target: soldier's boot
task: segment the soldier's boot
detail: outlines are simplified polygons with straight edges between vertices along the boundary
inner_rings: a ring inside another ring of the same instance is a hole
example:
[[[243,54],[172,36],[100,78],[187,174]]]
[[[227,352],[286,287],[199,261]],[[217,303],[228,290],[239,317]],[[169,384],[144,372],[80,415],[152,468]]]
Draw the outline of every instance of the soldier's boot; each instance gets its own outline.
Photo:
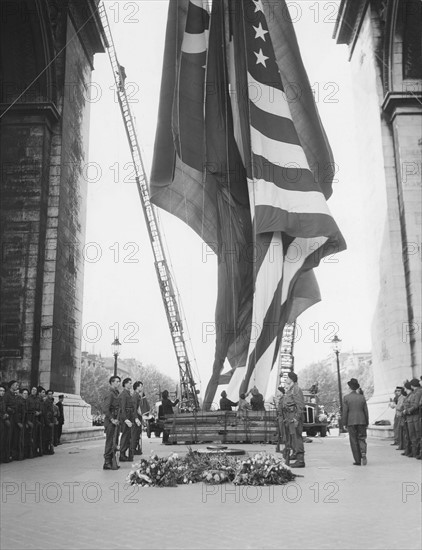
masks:
[[[130,462],[133,462],[134,458],[134,455],[132,450],[130,450],[129,453],[128,459],[126,459]]]
[[[135,450],[134,454],[137,455],[142,455],[142,448],[139,443],[138,444]]]
[[[297,453],[297,458],[295,462],[291,464],[290,465],[291,468],[305,468],[304,453]]]
[[[103,470],[112,470],[112,466],[111,462],[105,462],[103,466]]]

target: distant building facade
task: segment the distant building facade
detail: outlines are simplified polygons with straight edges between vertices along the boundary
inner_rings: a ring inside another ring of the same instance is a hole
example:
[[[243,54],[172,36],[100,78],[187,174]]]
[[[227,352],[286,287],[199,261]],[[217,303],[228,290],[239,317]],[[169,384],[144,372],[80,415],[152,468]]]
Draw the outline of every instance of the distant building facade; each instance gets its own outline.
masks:
[[[366,221],[365,241],[362,245],[362,267],[367,275],[373,311],[372,334],[372,358],[375,394],[371,400],[372,420],[385,405],[396,385],[421,374],[421,181],[422,107],[421,2],[417,0],[341,0],[334,36],[338,43],[349,45],[351,70],[353,75],[359,154],[360,177],[358,182]]]
[[[114,357],[103,357],[100,355],[94,354],[90,354],[86,351],[83,351],[81,355],[81,366],[90,369],[94,369],[97,367],[101,367],[108,371],[111,377],[114,373]],[[123,360],[118,358],[117,363],[117,374],[122,380],[127,377],[131,377],[131,363],[127,364],[129,360]]]

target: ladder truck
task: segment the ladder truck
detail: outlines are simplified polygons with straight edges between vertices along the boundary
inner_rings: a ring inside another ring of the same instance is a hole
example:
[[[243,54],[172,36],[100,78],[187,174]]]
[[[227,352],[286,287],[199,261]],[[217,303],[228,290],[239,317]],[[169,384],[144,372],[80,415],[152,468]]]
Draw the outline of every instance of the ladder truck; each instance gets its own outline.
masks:
[[[124,80],[126,76],[124,68],[119,63],[104,3],[100,2],[98,9],[106,39],[106,47],[115,80],[117,96],[131,153],[137,187],[142,206],[154,258],[156,273],[165,310],[178,365],[181,390],[180,403],[180,410],[183,412],[199,410],[198,391],[193,376],[185,339],[181,316],[172,276],[166,257],[161,238],[155,206],[150,202],[149,187],[131,112],[125,89]]]

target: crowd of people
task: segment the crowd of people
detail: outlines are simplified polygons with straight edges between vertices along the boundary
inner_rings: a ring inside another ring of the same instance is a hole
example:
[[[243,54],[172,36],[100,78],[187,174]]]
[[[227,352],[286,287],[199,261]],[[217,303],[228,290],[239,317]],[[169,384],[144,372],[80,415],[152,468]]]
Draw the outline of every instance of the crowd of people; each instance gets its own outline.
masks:
[[[394,393],[394,397],[390,401],[390,407],[395,409],[394,428],[394,441],[392,445],[397,447],[397,450],[404,451],[400,454],[421,460],[422,411],[422,388],[419,380],[415,378],[410,381],[406,381],[403,386],[397,386]]]
[[[125,378],[122,383],[122,392],[118,391],[122,379],[118,376],[112,376],[109,380],[110,389],[104,401],[103,411],[104,417],[104,429],[106,437],[103,470],[113,470],[112,464],[113,458],[119,446],[119,462],[132,462],[136,454],[142,454],[142,442],[143,414],[149,412],[150,407],[143,391],[143,384],[140,380],[133,383],[131,378]],[[165,399],[165,392],[163,392],[163,403]]]
[[[62,427],[65,421],[63,404],[64,396],[59,394],[57,404],[54,400],[54,391],[40,386],[29,389],[20,386],[16,380],[12,380],[6,384],[0,384],[0,462],[7,463],[16,460],[54,454],[54,447],[61,444]]]

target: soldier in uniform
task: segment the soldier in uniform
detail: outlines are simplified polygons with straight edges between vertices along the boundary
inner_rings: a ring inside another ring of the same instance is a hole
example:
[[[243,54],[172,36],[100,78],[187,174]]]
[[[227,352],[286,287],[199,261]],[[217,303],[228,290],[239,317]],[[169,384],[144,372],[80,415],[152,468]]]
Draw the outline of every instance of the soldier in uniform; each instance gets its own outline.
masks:
[[[136,381],[133,385],[133,392],[132,397],[134,409],[134,421],[132,425],[131,432],[131,446],[130,455],[141,454],[142,456],[142,438],[141,438],[143,422],[142,417],[142,410],[141,406],[143,389],[143,383],[140,381]],[[140,440],[140,450],[138,451],[136,450]]]
[[[304,453],[304,447],[302,435],[303,429],[304,398],[303,393],[297,383],[298,377],[294,372],[289,372],[288,376],[285,383],[285,394],[280,401],[280,410],[283,420],[285,437],[289,438],[291,447],[293,451],[291,458],[295,458],[297,461],[290,465],[293,468],[305,468]]]
[[[132,380],[129,378],[125,378],[122,383],[123,389],[119,397],[120,401],[120,420],[122,435],[121,434],[119,461],[124,462],[129,462],[133,461],[133,458],[131,446],[131,431],[135,418],[135,409],[131,394],[132,384]],[[129,456],[125,455],[128,450],[129,452]]]
[[[9,416],[6,410],[6,404],[5,400],[6,386],[2,384],[0,387],[0,463],[6,463],[10,461],[10,443],[9,439],[10,433],[10,421]]]
[[[45,395],[45,389],[40,386],[31,388],[31,393],[28,398],[28,408],[29,418],[33,420],[33,456],[43,456],[43,443],[42,445],[43,437],[43,399]]]
[[[30,431],[30,439],[31,449],[28,448],[27,452],[29,457],[32,458],[37,455],[38,443],[36,440],[39,435],[38,427],[39,423],[38,417],[40,413],[37,416],[36,412],[40,410],[40,406],[39,401],[37,397],[37,388],[33,387],[30,394],[29,394],[26,402],[27,424]]]
[[[404,384],[406,395],[403,402],[403,415],[402,415],[404,427],[403,433],[404,437],[403,438],[404,452],[400,454],[404,456],[412,456],[412,452],[410,435],[409,426],[409,418],[405,412],[408,408],[410,403],[410,398],[412,391],[411,387],[410,382],[406,381]]]
[[[18,445],[19,429],[16,423],[17,401],[17,397],[16,393],[19,387],[19,383],[15,380],[13,380],[8,383],[8,389],[5,393],[5,403],[6,413],[8,414],[10,423],[10,434],[7,443],[6,452],[9,458],[13,460],[18,458]]]
[[[106,438],[105,445],[103,470],[112,470],[112,463],[114,448],[114,440],[117,446],[119,426],[119,411],[120,405],[119,392],[118,388],[122,379],[118,376],[112,376],[109,380],[110,390],[105,398],[103,406],[104,422],[104,427]]]
[[[404,450],[404,436],[403,434],[404,430],[404,426],[403,407],[406,394],[404,387],[397,386],[400,388],[400,392],[395,409],[398,420],[398,426],[397,430],[398,434],[397,445],[397,450]]]
[[[59,398],[58,399],[57,406],[59,410],[58,420],[57,431],[57,445],[58,445],[62,444],[60,440],[62,435],[62,431],[65,419],[64,418],[64,405],[63,407],[64,395],[62,394],[57,397]]]
[[[43,403],[43,410],[42,408],[44,424],[43,443],[43,450],[44,454],[54,454],[54,430],[55,422],[54,413],[53,394],[54,394],[53,390],[49,389],[46,393]]]
[[[18,396],[17,407],[17,423],[19,430],[19,460],[29,457],[30,453],[29,451],[32,440],[32,435],[28,421],[28,416],[27,409],[28,411],[27,401],[29,394],[29,390],[25,388],[21,388]]]
[[[411,453],[407,456],[411,456],[415,458],[420,458],[420,441],[421,437],[419,421],[419,409],[422,399],[422,389],[418,380],[415,378],[410,381],[411,391],[406,405],[403,412],[405,416],[408,427],[408,430],[411,447]]]

